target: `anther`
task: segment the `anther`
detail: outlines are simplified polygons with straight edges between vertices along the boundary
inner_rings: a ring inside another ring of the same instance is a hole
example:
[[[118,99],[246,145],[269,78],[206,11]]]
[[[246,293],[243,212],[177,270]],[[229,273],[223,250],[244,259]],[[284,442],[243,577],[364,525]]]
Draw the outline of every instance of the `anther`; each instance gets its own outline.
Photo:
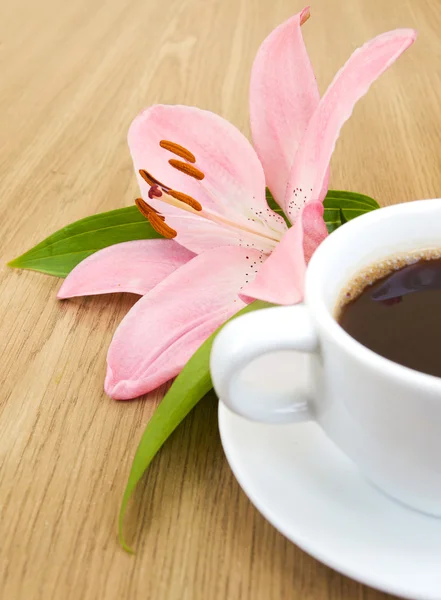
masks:
[[[142,198],[137,198],[135,202],[138,209],[145,218],[149,221],[152,226],[159,234],[168,239],[171,239],[177,236],[177,232],[165,223],[165,217],[159,214],[158,211],[145,202]]]
[[[177,236],[177,232],[165,223],[164,217],[155,213],[151,213],[148,218],[151,225],[159,234],[168,239],[172,239]]]
[[[169,164],[178,170],[198,180],[202,180],[205,176],[204,173],[195,167],[184,162],[173,159],[169,159]]]
[[[152,213],[156,214],[159,217],[164,220],[165,218],[159,213],[160,212],[146,202],[145,202],[143,198],[138,198],[134,201],[137,207],[144,216],[150,215]]]
[[[157,186],[166,190],[169,188],[160,182],[160,181],[153,177],[150,173],[143,169],[140,169],[139,172],[141,176],[151,187],[156,185]]]
[[[152,207],[145,202],[142,198],[138,198],[134,201],[138,209],[141,213],[142,215],[148,219],[150,214],[154,211],[153,207]]]
[[[195,163],[196,159],[194,155],[188,150],[182,146],[176,143],[169,141],[165,140],[161,140],[159,145],[163,148],[184,159],[191,163]]]
[[[168,195],[169,195],[186,204],[192,208],[197,211],[201,211],[202,209],[202,205],[196,200],[192,197],[188,195],[178,191],[172,190],[167,191]]]

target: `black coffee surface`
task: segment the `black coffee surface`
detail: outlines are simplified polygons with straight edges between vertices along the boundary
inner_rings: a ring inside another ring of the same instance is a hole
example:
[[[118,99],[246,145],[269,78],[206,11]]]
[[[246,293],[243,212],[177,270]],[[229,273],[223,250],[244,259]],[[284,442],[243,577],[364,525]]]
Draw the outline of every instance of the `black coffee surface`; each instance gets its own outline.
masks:
[[[441,258],[430,260],[423,260],[401,268],[367,286],[361,294],[342,308],[338,320],[343,329],[360,343],[377,353],[395,362],[425,373],[441,377]]]

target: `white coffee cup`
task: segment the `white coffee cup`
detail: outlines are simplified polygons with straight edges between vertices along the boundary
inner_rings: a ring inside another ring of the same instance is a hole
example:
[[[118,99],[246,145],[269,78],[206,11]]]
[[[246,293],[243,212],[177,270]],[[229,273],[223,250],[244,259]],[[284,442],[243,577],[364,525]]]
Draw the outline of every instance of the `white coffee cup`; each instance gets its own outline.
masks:
[[[211,357],[211,368],[213,383],[219,397],[230,410],[249,419],[271,423],[284,423],[315,420],[332,440],[355,462],[366,478],[389,495],[414,508],[441,517],[441,379],[404,367],[376,354],[348,335],[335,320],[334,313],[340,292],[360,270],[391,256],[420,250],[441,248],[441,198],[401,204],[374,211],[347,223],[329,236],[316,251],[307,269],[304,305],[270,308],[241,316],[225,326],[215,340]],[[271,391],[255,388],[241,376],[245,367],[258,357],[281,350],[296,350],[310,354],[310,389],[306,394],[293,386]]]

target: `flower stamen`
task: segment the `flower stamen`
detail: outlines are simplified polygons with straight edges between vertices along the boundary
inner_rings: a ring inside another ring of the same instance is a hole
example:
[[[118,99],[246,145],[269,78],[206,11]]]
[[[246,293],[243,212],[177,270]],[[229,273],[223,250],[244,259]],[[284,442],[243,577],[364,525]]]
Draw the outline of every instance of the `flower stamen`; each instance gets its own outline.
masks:
[[[162,196],[162,192],[158,185],[154,184],[156,185],[151,186],[148,192],[148,195],[150,199],[156,198],[160,198]]]
[[[174,198],[186,204],[192,208],[197,211],[202,211],[202,205],[196,200],[192,197],[188,195],[181,192],[169,189],[167,193]]]
[[[149,205],[141,198],[137,198],[136,200],[135,198],[135,203],[138,209],[144,217],[148,219],[149,215],[153,212],[157,213],[158,211]]]
[[[191,196],[182,192],[174,190],[163,184],[147,171],[142,168],[139,172],[149,186],[148,197],[185,211],[231,229],[238,230],[253,236],[255,240],[265,239],[267,243],[272,244],[280,240],[279,236],[270,234],[257,230],[250,224],[238,223],[232,218],[219,214],[203,207],[201,203]],[[139,211],[149,220],[153,228],[165,237],[172,238],[177,237],[177,232],[165,223],[165,218],[141,198],[136,200]],[[205,174],[191,164],[172,159],[168,163],[179,170],[197,179],[203,189],[216,200],[212,191],[201,182]]]
[[[137,198],[135,202],[138,209],[145,218],[149,221],[152,226],[159,234],[168,239],[172,239],[177,236],[177,232],[165,223],[165,217],[148,204],[141,198]]]
[[[191,163],[195,163],[196,159],[194,155],[188,150],[182,146],[176,143],[169,141],[165,140],[161,140],[159,144],[161,147],[167,150],[172,153],[177,155]]]
[[[169,164],[178,170],[198,180],[203,180],[205,176],[204,173],[195,167],[187,163],[173,159],[169,159]]]
[[[149,218],[149,221],[153,228],[161,235],[167,239],[172,239],[177,236],[177,232],[165,223],[164,219],[161,215],[157,215],[154,213],[152,213]]]
[[[139,173],[144,180],[152,187],[154,186],[158,186],[164,190],[168,190],[169,188],[163,184],[158,180],[151,175],[150,173],[143,169],[139,169]]]

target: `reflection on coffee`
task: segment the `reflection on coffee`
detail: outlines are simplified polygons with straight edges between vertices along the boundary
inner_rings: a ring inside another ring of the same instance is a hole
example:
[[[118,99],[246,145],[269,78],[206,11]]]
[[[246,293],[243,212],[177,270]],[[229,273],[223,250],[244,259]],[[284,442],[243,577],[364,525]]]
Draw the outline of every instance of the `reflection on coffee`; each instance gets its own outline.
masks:
[[[400,364],[422,372],[441,377],[441,251],[428,251],[410,256],[388,259],[360,273],[349,285],[341,297],[336,318],[345,331],[359,342],[380,355]]]

